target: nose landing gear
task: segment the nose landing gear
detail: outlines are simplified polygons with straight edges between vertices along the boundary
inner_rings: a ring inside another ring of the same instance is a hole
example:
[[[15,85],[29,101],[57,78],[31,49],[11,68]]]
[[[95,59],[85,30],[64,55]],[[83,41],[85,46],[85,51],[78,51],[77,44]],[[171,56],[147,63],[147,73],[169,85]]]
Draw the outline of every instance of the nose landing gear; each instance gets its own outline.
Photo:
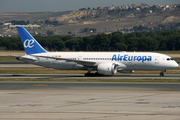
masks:
[[[164,76],[164,72],[163,74],[161,71],[160,76]]]
[[[164,77],[164,72],[166,72],[166,70],[162,70],[160,73],[161,78],[163,75]]]

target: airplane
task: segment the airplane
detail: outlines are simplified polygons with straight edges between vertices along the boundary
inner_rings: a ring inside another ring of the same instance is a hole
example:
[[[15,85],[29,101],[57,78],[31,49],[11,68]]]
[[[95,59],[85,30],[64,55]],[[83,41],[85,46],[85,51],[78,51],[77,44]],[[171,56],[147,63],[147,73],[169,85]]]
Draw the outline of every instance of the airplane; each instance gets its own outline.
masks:
[[[50,52],[45,50],[24,27],[20,26],[16,26],[17,29],[26,53],[24,56],[16,56],[18,60],[25,61],[25,62],[49,68],[52,68],[62,70],[87,70],[87,72],[85,76],[108,75],[113,75],[117,73],[117,72],[128,73],[133,73],[135,69],[136,70],[146,70],[150,71],[155,70],[161,71],[159,76],[164,76],[164,72],[166,72],[166,70],[171,69],[178,67],[178,66],[177,62],[172,59],[171,57],[164,54],[149,52]],[[91,71],[94,71],[95,69],[96,73],[91,73]]]

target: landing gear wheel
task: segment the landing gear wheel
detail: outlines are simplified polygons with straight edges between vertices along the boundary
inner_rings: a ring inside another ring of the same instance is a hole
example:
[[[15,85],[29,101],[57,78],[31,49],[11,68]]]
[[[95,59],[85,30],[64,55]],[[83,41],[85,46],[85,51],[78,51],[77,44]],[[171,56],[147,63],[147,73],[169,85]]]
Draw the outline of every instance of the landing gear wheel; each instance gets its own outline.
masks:
[[[88,75],[88,73],[87,73],[84,74],[86,78]]]
[[[85,73],[85,77],[95,76],[94,75],[93,73]]]
[[[97,71],[95,74],[95,76],[98,76],[99,75]]]
[[[160,76],[164,76],[164,73],[160,73]]]
[[[103,76],[103,75],[98,73],[98,72],[94,73],[86,73],[84,74],[86,78],[87,77],[94,77],[99,76]]]
[[[166,70],[161,70],[160,75],[161,77],[164,76],[164,72],[166,72]]]

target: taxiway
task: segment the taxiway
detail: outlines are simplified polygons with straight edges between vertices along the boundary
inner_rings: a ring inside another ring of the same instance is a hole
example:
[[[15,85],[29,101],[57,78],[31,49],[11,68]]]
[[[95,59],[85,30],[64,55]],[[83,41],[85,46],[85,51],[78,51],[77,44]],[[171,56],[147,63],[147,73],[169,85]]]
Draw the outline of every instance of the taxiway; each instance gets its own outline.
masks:
[[[0,82],[0,90],[19,90],[23,91],[24,90],[42,90],[46,91],[57,90],[68,90],[66,91],[73,90],[78,90],[82,91],[87,90],[96,91],[100,90],[107,91],[145,91],[175,91],[180,92],[180,83],[145,83],[121,82],[123,83],[119,82]]]
[[[82,120],[86,119],[91,120],[113,120],[124,119],[128,120],[137,119],[150,119],[167,120],[174,119],[178,120],[180,117],[180,83],[110,83],[112,82],[104,83],[99,83],[67,82],[0,82],[0,120],[18,120],[22,119],[35,120],[57,120],[61,119],[66,120]]]

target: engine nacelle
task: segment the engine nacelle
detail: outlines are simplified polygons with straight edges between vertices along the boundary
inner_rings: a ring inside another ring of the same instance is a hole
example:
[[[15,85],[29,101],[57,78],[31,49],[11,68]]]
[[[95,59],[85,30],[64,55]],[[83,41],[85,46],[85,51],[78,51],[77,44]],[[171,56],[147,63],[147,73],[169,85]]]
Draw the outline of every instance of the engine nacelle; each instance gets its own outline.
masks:
[[[116,64],[114,63],[102,63],[98,65],[97,68],[98,73],[104,75],[111,75],[116,74],[117,70],[116,69]]]

